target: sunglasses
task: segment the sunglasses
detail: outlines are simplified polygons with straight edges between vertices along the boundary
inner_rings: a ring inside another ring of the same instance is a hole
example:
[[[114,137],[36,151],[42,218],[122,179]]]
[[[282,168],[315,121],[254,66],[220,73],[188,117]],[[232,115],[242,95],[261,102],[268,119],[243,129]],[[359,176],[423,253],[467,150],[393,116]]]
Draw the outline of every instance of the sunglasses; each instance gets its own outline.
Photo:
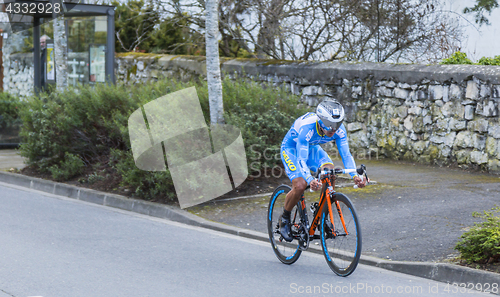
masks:
[[[331,131],[336,131],[339,127],[342,124],[340,123],[336,124],[335,127],[329,127],[325,125],[324,124],[323,122],[319,121],[318,122],[319,124],[322,129],[328,132]]]

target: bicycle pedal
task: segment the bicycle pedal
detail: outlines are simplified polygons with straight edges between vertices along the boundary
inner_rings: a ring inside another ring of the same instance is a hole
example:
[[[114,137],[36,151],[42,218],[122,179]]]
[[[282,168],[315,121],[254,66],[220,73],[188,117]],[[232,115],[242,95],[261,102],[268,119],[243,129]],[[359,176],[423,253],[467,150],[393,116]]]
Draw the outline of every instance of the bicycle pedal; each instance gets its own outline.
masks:
[[[304,251],[308,249],[309,243],[308,241],[304,241],[300,240],[299,243],[298,248],[303,251]]]
[[[304,250],[303,251],[308,249],[310,240],[309,241],[309,236],[306,234],[301,234],[298,239],[299,243],[300,244],[298,246],[300,250]]]

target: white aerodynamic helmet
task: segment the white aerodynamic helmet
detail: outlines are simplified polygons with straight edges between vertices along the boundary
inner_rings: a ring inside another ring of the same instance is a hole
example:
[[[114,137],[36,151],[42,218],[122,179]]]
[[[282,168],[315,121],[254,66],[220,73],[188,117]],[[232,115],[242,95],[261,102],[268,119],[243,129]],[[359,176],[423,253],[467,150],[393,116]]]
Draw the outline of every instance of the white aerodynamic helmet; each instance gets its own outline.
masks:
[[[322,102],[317,106],[316,110],[316,114],[319,118],[318,122],[321,127],[327,131],[332,129],[337,130],[341,125],[344,119],[345,114],[343,106],[335,99],[330,99]]]

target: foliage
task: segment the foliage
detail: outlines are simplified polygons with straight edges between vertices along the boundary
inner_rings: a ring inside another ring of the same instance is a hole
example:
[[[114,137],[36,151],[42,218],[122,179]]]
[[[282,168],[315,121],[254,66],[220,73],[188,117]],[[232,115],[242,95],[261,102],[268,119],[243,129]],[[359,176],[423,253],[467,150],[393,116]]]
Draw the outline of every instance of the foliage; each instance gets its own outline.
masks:
[[[243,109],[239,112],[232,114],[228,116],[228,123],[239,127],[242,131],[242,135],[245,141],[245,147],[248,163],[250,170],[259,171],[274,167],[276,165],[280,166],[282,162],[279,156],[281,142],[282,138],[287,132],[291,125],[290,120],[290,116],[273,106],[270,110],[262,114],[249,113]],[[279,142],[275,141],[279,138]]]
[[[54,29],[51,21],[47,21],[40,25],[40,36],[46,35],[50,38],[48,39],[54,39]]]
[[[28,53],[32,52],[34,47],[33,42],[33,28],[28,28],[30,29],[26,30],[27,34],[27,38],[26,36],[23,41],[23,45],[20,52],[23,53]]]
[[[122,179],[121,185],[132,189],[136,196],[141,197],[146,200],[152,200],[156,201],[160,200],[173,201],[175,197],[175,191],[169,170],[162,172],[151,172],[140,170],[135,165],[131,150],[125,151],[113,149],[112,148],[110,164],[120,175]]]
[[[165,54],[165,53],[172,54],[205,55],[205,49],[202,42],[201,44],[194,42],[194,40],[204,40],[204,36],[197,32],[190,29],[188,23],[189,15],[184,18],[168,17],[160,21],[155,30],[151,34],[151,40],[149,44],[149,52]]]
[[[104,180],[106,177],[101,175],[97,172],[95,172],[93,173],[88,175],[87,178],[81,178],[78,180],[80,183],[84,183],[93,184],[98,181]],[[109,174],[106,176],[109,177]]]
[[[151,0],[133,0],[129,0],[125,3],[114,1],[111,3],[116,6],[115,29],[117,38],[115,47],[118,52],[142,51],[154,53],[183,54],[197,55],[204,54],[204,48],[199,41],[204,39],[203,35],[189,28],[189,16],[186,12],[181,18],[175,17],[170,17],[162,18],[158,10],[158,4]]]
[[[282,139],[290,128],[295,119],[307,112],[306,108],[298,108],[298,96],[291,95],[286,89],[268,84],[262,86],[256,83],[250,83],[242,81],[232,81],[226,78],[223,81],[223,93],[226,123],[236,126],[241,130],[245,145],[249,169],[260,171],[266,168],[271,168],[275,165],[282,166],[281,157],[274,158],[274,154],[279,153]],[[266,155],[273,154],[273,158],[265,157],[265,152],[272,152]]]
[[[463,11],[463,13],[467,14],[468,13],[474,13],[475,21],[477,24],[481,25],[485,24],[490,26],[490,22],[484,15],[487,11],[490,16],[492,11],[492,10],[497,8],[499,7],[498,0],[475,0],[476,4],[472,7],[466,7]]]
[[[498,214],[500,211],[500,207],[491,208],[491,211],[485,211],[481,214],[474,211],[473,216],[485,220],[481,223],[475,223],[471,230],[466,232],[461,236],[461,240],[455,247],[461,254],[461,258],[467,261],[469,264],[473,262],[480,263],[487,263],[500,262],[500,217]]]
[[[473,62],[469,59],[467,58],[467,54],[459,51],[457,51],[448,58],[444,59],[441,63],[442,64],[473,64]]]
[[[80,87],[79,90],[71,89],[61,92],[55,91],[50,94],[41,93],[40,98],[34,97],[27,98],[26,107],[21,110],[21,117],[24,125],[20,135],[27,140],[21,146],[21,154],[27,158],[28,164],[35,165],[42,171],[47,171],[48,167],[63,160],[66,152],[79,156],[88,165],[99,156],[109,153],[109,148],[126,148],[126,140],[123,134],[126,129],[128,115],[138,107],[138,103],[133,100],[126,89],[113,86],[98,85],[94,89],[90,86]]]
[[[67,38],[68,40],[68,48],[73,52],[88,52],[89,48],[89,44],[106,44],[106,32],[95,32],[95,17],[75,17],[68,20],[69,31],[70,33]]]
[[[140,170],[136,166],[131,152],[127,126],[129,116],[142,105],[166,94],[192,86],[196,87],[203,113],[208,125],[209,116],[208,90],[206,81],[195,81],[183,83],[170,78],[132,88],[125,85],[111,85],[81,86],[77,89],[70,89],[41,94],[39,98],[31,96],[21,110],[20,115],[24,124],[20,134],[27,140],[21,145],[21,155],[27,158],[27,162],[32,168],[49,173],[57,180],[67,180],[80,174],[103,160],[108,160],[106,165],[121,177],[121,186],[129,188],[134,195],[148,200],[173,201],[175,192],[169,172],[149,172]],[[295,119],[307,111],[296,107],[299,101],[297,96],[292,95],[282,87],[239,80],[234,81],[227,78],[223,80],[223,93],[226,123],[237,126],[242,132],[250,167],[254,170],[261,170],[274,165],[281,165],[280,158],[269,160],[264,159],[264,150],[279,151],[281,140]],[[97,178],[89,175],[86,182],[96,182]]]
[[[116,6],[115,15],[115,19],[116,43],[115,47],[117,52],[132,51],[137,48],[146,50],[149,49],[148,39],[150,39],[154,26],[158,23],[159,15],[150,0],[145,6],[144,0],[127,0],[127,2],[112,1],[112,5]]]
[[[500,55],[498,55],[493,58],[486,57],[482,57],[477,63],[473,63],[467,56],[466,53],[464,53],[459,51],[457,52],[456,52],[448,58],[444,59],[440,64],[465,64],[486,65],[491,65],[500,66]]]
[[[18,97],[5,92],[0,92],[0,131],[5,129],[9,129],[15,126],[20,126],[21,122],[19,115],[20,108],[22,104]]]
[[[478,62],[477,64],[480,65],[491,65],[500,66],[500,55],[498,55],[493,58],[486,57],[482,57]]]
[[[187,52],[186,45],[187,38],[185,32],[184,32],[178,28],[186,28],[187,21],[182,19],[178,22],[172,18],[168,18],[159,24],[159,28],[152,33],[152,40],[153,48],[152,52],[159,53],[170,53],[174,54],[179,53],[183,53]]]
[[[219,56],[224,57],[246,58],[253,58],[255,55],[247,50],[240,46],[240,44],[231,37],[228,37],[224,40],[219,41]]]
[[[26,140],[20,147],[21,155],[27,158],[27,164],[41,172],[50,172],[55,179],[66,180],[80,173],[83,166],[87,167],[103,159],[109,159],[112,150],[129,151],[130,147],[127,128],[128,118],[139,106],[164,94],[178,89],[180,85],[166,80],[157,84],[130,89],[125,86],[105,85],[98,84],[93,88],[89,86],[79,86],[79,89],[69,89],[65,91],[55,91],[50,94],[41,93],[40,98],[34,97],[28,98],[26,106],[22,109],[20,114],[24,124],[20,134]],[[162,184],[158,180],[158,174],[142,171],[142,178],[145,185],[141,187],[132,184],[136,189],[135,195],[141,195],[145,199],[152,199],[151,195],[155,194],[159,189],[144,190],[149,186],[155,188],[155,183]],[[119,172],[123,173],[122,180],[127,183],[133,180],[127,174],[140,171],[133,164],[133,158],[129,155],[124,155],[130,159],[122,161],[128,168],[118,166]],[[82,163],[78,162],[72,156],[77,156]]]
[[[55,180],[62,181],[67,180],[81,173],[82,173],[83,169],[85,165],[81,159],[77,156],[73,154],[66,152],[63,159],[57,164],[53,165],[48,168],[52,175]]]
[[[26,53],[31,53],[33,50],[34,45],[33,44],[33,28],[30,28],[26,31],[28,35],[25,39],[24,37],[24,43],[21,52]],[[40,25],[40,37],[44,35],[48,35],[49,39],[53,39],[53,29],[52,22],[45,22]]]
[[[281,158],[266,158],[263,151],[278,153],[283,138],[295,119],[307,112],[307,108],[298,107],[299,100],[298,96],[290,94],[284,87],[245,81],[241,79],[233,80],[226,77],[222,80],[225,119],[226,123],[238,127],[241,131],[245,146],[249,170],[259,171],[271,168],[275,165],[282,166]],[[209,110],[208,93],[206,81],[197,86],[197,91],[205,118],[209,125]]]

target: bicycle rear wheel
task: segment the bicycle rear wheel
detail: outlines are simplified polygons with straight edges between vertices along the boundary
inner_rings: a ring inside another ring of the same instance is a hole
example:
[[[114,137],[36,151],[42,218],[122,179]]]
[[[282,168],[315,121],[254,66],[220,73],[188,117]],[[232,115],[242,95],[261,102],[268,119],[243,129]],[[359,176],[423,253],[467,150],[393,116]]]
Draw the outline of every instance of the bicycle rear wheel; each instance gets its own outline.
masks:
[[[362,246],[361,233],[361,229],[355,209],[348,197],[340,193],[335,193],[332,200],[333,224],[332,224],[328,210],[328,206],[326,204],[322,216],[320,229],[322,246],[324,255],[329,266],[333,272],[340,276],[348,276],[356,269],[361,253]],[[345,229],[341,219],[340,214],[342,214],[345,224]],[[336,202],[338,202],[340,212],[338,211]]]
[[[279,260],[283,263],[288,264],[292,264],[297,261],[301,253],[297,241],[287,242],[284,240],[279,232],[279,218],[281,215],[285,200],[286,194],[292,189],[286,185],[282,185],[277,187],[271,197],[269,205],[267,222],[269,238],[274,252]],[[296,205],[291,212],[291,220],[292,230],[300,221],[300,216]]]

